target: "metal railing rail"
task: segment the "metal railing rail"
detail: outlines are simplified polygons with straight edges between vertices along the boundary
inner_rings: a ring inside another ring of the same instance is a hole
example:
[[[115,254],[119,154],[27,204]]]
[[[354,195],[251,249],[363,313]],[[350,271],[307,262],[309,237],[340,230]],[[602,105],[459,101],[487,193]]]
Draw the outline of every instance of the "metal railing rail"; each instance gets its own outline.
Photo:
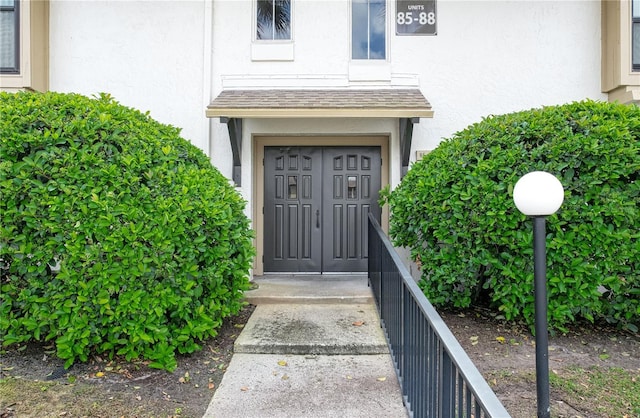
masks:
[[[368,232],[369,248],[368,266],[369,278],[403,394],[406,407],[412,417],[439,417],[443,418],[456,417],[478,418],[483,417],[511,417],[439,315],[412,278],[386,235],[373,216],[369,214],[369,228]]]

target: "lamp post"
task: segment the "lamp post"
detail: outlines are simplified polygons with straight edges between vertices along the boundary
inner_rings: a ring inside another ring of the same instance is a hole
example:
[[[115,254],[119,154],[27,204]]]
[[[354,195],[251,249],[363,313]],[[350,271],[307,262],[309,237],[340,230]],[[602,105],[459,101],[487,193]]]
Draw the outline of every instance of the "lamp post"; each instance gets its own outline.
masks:
[[[520,212],[532,218],[533,222],[534,250],[534,276],[535,310],[536,371],[537,399],[537,417],[550,418],[549,385],[548,340],[546,266],[546,232],[545,217],[556,212],[562,204],[564,197],[564,191],[562,185],[558,179],[550,173],[539,171],[533,171],[520,178],[515,185],[513,192],[514,203]]]

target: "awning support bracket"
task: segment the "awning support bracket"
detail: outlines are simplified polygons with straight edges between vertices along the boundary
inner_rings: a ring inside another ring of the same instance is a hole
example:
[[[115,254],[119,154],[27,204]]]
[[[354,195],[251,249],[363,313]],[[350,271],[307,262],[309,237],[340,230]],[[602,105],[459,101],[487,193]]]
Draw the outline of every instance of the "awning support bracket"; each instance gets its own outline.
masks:
[[[237,187],[241,186],[241,158],[242,136],[242,118],[236,118],[220,117],[220,122],[226,124],[228,129],[232,153],[233,163],[232,179]]]
[[[401,169],[401,179],[407,174],[409,166],[411,146],[412,143],[413,127],[414,124],[419,123],[420,118],[400,118],[399,121],[400,146],[401,160],[402,164]]]

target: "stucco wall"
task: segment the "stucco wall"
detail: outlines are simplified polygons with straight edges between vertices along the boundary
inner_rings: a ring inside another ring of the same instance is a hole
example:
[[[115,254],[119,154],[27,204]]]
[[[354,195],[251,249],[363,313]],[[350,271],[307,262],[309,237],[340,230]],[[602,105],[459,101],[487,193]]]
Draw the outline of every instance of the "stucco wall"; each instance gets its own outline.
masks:
[[[72,91],[90,95],[103,91],[110,93],[123,104],[150,111],[153,118],[182,127],[183,135],[212,156],[212,160],[225,175],[232,176],[231,153],[226,126],[215,119],[210,121],[204,118],[204,109],[211,99],[224,88],[287,87],[369,87],[418,86],[434,107],[435,118],[422,120],[414,129],[413,151],[434,148],[441,139],[488,115],[589,98],[606,99],[600,91],[600,2],[593,0],[567,1],[479,1],[439,0],[437,4],[438,36],[396,36],[393,17],[395,1],[388,2],[388,63],[371,63],[369,80],[362,76],[363,68],[350,61],[350,0],[293,0],[293,61],[252,61],[253,18],[254,10],[252,0],[115,1],[83,0],[52,0],[50,30],[50,89],[60,91]],[[277,123],[265,122],[270,130],[302,134],[316,129],[313,125]],[[371,121],[347,121],[319,131],[345,129],[355,132],[368,131]],[[248,145],[242,155],[245,160],[251,158]],[[395,185],[400,178],[391,177]]]
[[[50,90],[65,92],[75,92],[87,95],[108,92],[124,105],[147,111],[157,120],[180,127],[184,137],[208,153],[208,122],[203,115],[210,98],[210,54],[205,54],[205,48],[210,47],[211,27],[211,3],[203,1],[142,1],[52,0],[50,6]]]

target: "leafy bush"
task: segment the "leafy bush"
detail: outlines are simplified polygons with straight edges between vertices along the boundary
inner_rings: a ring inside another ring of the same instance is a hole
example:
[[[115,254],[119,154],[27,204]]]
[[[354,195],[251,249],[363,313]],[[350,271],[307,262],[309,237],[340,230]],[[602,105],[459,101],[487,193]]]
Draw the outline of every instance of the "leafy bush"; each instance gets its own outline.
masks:
[[[243,211],[245,202],[200,150],[179,137],[179,129],[157,123],[147,115],[120,105],[106,94],[94,99],[72,94],[0,93],[0,278],[1,282],[0,333],[4,346],[22,342],[55,340],[58,356],[66,360],[67,367],[77,360],[86,361],[91,352],[123,356],[127,359],[146,358],[152,367],[174,369],[176,352],[189,353],[199,349],[198,341],[215,335],[224,318],[239,311],[253,254],[251,230]]]
[[[467,307],[486,302],[509,319],[523,318],[530,326],[534,320],[532,225],[516,208],[512,200],[513,186],[522,175],[535,170],[549,171],[560,179],[565,189],[565,199],[560,211],[547,219],[547,269],[550,326],[560,329],[582,317],[590,320],[603,319],[635,331],[640,321],[640,112],[639,107],[586,101],[578,103],[489,117],[447,139],[421,161],[414,164],[399,186],[391,193],[383,194],[392,212],[390,232],[396,245],[410,247],[414,258],[422,265],[421,287],[432,303],[445,307]]]

